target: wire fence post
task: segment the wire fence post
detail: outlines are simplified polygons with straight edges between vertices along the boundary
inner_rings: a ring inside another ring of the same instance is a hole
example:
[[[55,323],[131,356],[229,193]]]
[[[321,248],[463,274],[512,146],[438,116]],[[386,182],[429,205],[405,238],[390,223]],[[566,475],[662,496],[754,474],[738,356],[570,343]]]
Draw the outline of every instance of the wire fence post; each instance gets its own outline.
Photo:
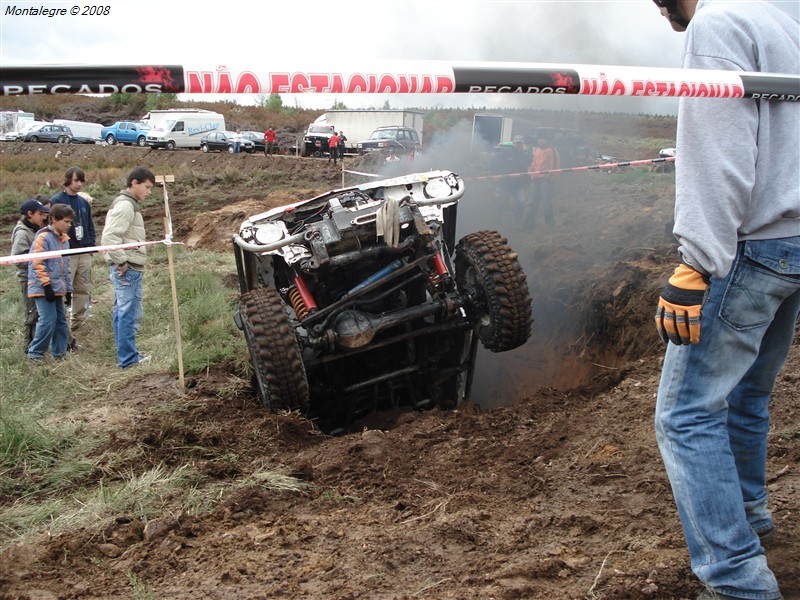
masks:
[[[172,224],[168,197],[167,182],[171,183],[175,181],[174,175],[156,175],[156,182],[161,184],[163,188],[165,209],[164,225],[168,263],[175,327],[175,331],[179,376],[179,385],[182,392],[185,391],[185,384],[182,354],[181,329],[176,288],[172,243]]]

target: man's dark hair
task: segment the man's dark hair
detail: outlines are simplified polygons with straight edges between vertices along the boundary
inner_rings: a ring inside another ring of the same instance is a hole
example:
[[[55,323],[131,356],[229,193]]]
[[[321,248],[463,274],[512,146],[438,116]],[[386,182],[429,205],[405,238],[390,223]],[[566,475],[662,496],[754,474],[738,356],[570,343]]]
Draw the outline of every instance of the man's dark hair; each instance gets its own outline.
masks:
[[[151,170],[145,167],[140,166],[133,169],[129,174],[126,181],[127,187],[131,187],[134,180],[140,183],[147,181],[151,181],[155,185],[155,176]]]
[[[50,207],[51,202],[49,197],[42,194],[38,194],[33,198],[36,200],[46,207]]]
[[[74,212],[72,208],[68,205],[59,203],[52,206],[50,213],[50,221],[60,221],[68,217],[74,217]]]
[[[69,186],[73,180],[73,176],[77,177],[78,181],[84,182],[86,181],[85,172],[81,168],[73,166],[67,169],[64,180],[64,187]]]

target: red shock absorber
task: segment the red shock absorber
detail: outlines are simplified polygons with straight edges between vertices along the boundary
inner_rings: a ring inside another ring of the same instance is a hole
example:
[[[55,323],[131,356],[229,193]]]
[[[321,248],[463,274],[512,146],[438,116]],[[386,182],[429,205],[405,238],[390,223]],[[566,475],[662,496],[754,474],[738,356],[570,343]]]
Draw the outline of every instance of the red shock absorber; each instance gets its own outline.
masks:
[[[441,252],[436,252],[433,258],[435,268],[439,276],[443,277],[449,274],[447,267],[442,256],[441,257]]]
[[[317,305],[306,283],[300,275],[296,275],[294,282],[305,308],[307,312],[312,312],[317,310]]]

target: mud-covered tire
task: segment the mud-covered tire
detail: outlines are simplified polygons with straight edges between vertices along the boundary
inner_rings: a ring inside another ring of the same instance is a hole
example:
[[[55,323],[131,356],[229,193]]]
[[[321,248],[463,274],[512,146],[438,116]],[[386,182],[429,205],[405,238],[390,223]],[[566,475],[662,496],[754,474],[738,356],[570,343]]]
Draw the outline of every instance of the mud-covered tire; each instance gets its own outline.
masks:
[[[271,288],[257,288],[241,295],[239,311],[254,370],[254,377],[260,401],[270,410],[295,410],[306,414],[310,403],[309,388],[299,342],[277,291]]]
[[[459,291],[470,295],[473,299],[466,308],[469,317],[476,320],[476,330],[478,337],[485,348],[493,352],[503,352],[522,346],[531,336],[532,316],[532,303],[525,276],[517,255],[508,245],[507,240],[495,231],[479,231],[466,236],[457,243],[455,261],[456,281]]]

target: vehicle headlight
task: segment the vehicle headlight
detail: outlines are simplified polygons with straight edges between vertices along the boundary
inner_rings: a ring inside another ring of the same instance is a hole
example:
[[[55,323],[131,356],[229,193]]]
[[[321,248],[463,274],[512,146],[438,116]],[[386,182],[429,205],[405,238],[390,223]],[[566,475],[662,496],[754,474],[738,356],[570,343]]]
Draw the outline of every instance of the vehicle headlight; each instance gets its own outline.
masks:
[[[424,191],[427,197],[432,198],[444,198],[451,195],[451,186],[442,179],[440,178],[436,178],[426,183],[424,187]]]
[[[274,223],[266,223],[257,226],[254,237],[257,243],[264,245],[271,244],[281,240],[284,236],[284,231],[282,227]]]

